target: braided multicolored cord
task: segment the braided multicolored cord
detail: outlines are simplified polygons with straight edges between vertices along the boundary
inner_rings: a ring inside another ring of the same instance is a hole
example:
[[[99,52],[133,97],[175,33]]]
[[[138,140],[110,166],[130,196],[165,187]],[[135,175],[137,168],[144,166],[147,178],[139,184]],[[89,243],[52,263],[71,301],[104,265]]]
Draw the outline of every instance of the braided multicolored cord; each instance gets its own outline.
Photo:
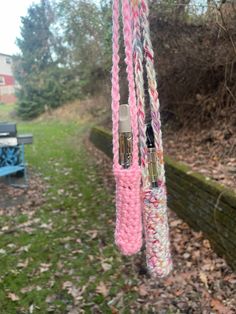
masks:
[[[146,188],[150,186],[148,175],[147,147],[146,129],[145,118],[145,93],[144,89],[143,60],[143,51],[141,35],[140,22],[140,16],[139,8],[138,4],[139,0],[133,0],[132,3],[133,30],[133,50],[134,62],[135,76],[136,90],[137,102],[138,114],[139,134],[140,160],[141,164],[142,176],[142,180],[143,188]]]
[[[146,250],[147,264],[150,272],[155,276],[162,277],[168,275],[172,268],[172,262],[170,253],[169,232],[167,212],[167,203],[165,179],[165,175],[163,155],[162,135],[161,131],[160,108],[159,99],[157,89],[156,76],[154,64],[154,55],[150,35],[150,30],[148,18],[149,13],[147,1],[145,0],[140,0],[140,10],[139,14],[140,20],[140,26],[142,31],[143,47],[146,70],[148,82],[148,89],[150,102],[151,116],[151,122],[154,135],[154,140],[156,152],[158,180],[158,188],[148,188],[146,183],[143,188],[144,196],[144,220],[146,244]],[[139,84],[135,87],[139,90]],[[144,178],[143,182],[146,182],[147,178]]]
[[[132,40],[132,29],[131,10],[129,0],[122,0],[123,31],[126,57],[125,61],[127,65],[127,73],[129,92],[129,103],[133,143],[132,162],[131,166],[127,169],[123,169],[119,164],[119,148],[118,129],[120,93],[119,88],[119,0],[114,0],[113,7],[113,57],[112,80],[112,90],[113,134],[113,168],[116,181],[116,221],[115,242],[123,254],[128,255],[137,253],[140,249],[142,245],[142,220],[140,191],[141,179],[141,169],[139,165],[138,138],[138,126],[136,100],[133,65]]]

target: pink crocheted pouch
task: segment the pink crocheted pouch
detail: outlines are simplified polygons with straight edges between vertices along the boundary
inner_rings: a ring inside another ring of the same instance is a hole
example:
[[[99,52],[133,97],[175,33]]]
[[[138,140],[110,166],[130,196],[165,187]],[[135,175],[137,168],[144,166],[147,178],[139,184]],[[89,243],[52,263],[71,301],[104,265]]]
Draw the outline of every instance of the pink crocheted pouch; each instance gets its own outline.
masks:
[[[116,220],[115,241],[121,252],[126,255],[131,255],[137,253],[140,249],[142,245],[142,222],[140,188],[140,183],[141,173],[139,168],[136,167],[132,167],[128,169],[115,169],[114,172],[116,183]]]

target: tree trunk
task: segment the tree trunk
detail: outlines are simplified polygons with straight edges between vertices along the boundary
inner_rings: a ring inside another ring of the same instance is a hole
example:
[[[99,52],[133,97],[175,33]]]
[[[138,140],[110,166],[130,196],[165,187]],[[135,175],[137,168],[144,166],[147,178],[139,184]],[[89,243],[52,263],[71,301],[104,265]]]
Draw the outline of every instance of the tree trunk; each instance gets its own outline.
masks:
[[[177,6],[175,11],[176,19],[183,19],[186,12],[186,7],[190,2],[190,0],[178,0],[177,2]]]

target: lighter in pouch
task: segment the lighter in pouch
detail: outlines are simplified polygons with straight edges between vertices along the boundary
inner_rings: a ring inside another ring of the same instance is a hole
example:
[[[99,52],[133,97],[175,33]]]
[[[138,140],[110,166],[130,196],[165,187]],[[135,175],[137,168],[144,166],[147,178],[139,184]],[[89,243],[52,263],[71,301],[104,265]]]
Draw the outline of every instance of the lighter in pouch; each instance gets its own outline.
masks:
[[[132,160],[132,134],[130,118],[129,106],[126,104],[121,104],[119,110],[119,162],[122,167],[126,169],[130,167]]]

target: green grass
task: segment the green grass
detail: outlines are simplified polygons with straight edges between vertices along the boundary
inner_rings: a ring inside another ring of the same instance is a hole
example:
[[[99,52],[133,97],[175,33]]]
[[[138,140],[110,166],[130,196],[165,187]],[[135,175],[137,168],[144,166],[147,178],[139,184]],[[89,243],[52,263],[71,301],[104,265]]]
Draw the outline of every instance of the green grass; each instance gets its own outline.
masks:
[[[112,306],[122,309],[122,313],[129,313],[129,307],[137,296],[132,289],[135,285],[135,279],[130,278],[127,285],[127,272],[132,272],[132,267],[125,259],[121,258],[114,246],[113,236],[114,206],[112,197],[102,183],[102,172],[95,164],[94,157],[87,152],[83,144],[83,139],[86,135],[90,126],[79,122],[44,121],[44,122],[19,123],[18,131],[34,133],[34,144],[26,148],[26,159],[32,169],[30,173],[41,173],[42,179],[47,184],[46,197],[47,201],[32,217],[26,212],[12,217],[0,216],[0,228],[26,222],[32,221],[31,231],[22,229],[10,234],[4,233],[0,236],[0,249],[5,250],[0,253],[0,314],[31,313],[68,313],[70,306],[82,309],[87,313],[93,312],[94,307],[102,313],[112,313]],[[109,292],[100,292],[96,289],[102,281]],[[8,114],[0,107],[0,119]],[[114,301],[119,293],[122,294],[122,301]],[[11,294],[16,294],[17,300],[11,300]]]
[[[13,104],[7,104],[9,105],[1,104],[0,102],[0,121],[3,121],[16,120],[16,118],[14,115],[14,110],[15,112],[16,106]],[[14,118],[12,117],[14,116]]]

